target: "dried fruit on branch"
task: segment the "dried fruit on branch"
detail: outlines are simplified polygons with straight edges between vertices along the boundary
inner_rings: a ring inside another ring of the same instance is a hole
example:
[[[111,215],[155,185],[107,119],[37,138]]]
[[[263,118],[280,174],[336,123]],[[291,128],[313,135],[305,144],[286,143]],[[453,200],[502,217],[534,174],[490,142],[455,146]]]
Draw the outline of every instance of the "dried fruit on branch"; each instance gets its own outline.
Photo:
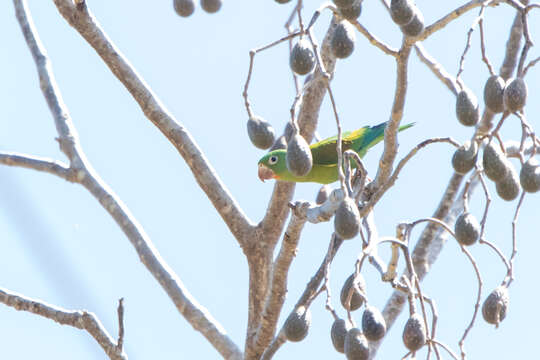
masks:
[[[285,336],[289,341],[298,342],[302,340],[307,336],[311,322],[311,314],[309,308],[305,308],[304,306],[300,306],[292,312],[288,317],[285,322],[284,327]]]
[[[452,166],[456,172],[463,175],[470,171],[474,166],[476,162],[477,158],[478,151],[478,147],[475,141],[472,142],[468,141],[455,151],[455,152],[452,158]]]
[[[286,164],[289,171],[293,174],[297,176],[304,176],[308,174],[312,168],[313,164],[312,154],[308,144],[304,138],[300,135],[296,133],[289,141],[287,145]]]
[[[509,303],[509,296],[507,288],[504,286],[500,286],[493,290],[483,303],[482,308],[482,314],[485,321],[498,327],[498,324],[505,318]]]
[[[362,306],[364,302],[364,296],[366,289],[366,285],[364,280],[361,274],[358,274],[355,282],[354,273],[348,277],[343,286],[340,295],[340,300],[342,305],[345,309],[349,309],[349,303],[347,303],[347,300],[350,289],[355,285],[352,291],[352,295],[350,301],[350,311],[356,310]]]
[[[302,37],[294,46],[291,52],[290,57],[290,67],[296,74],[301,75],[305,75],[311,72],[315,65],[315,56],[310,43],[308,39]]]
[[[345,197],[341,203],[336,211],[334,219],[334,227],[336,232],[339,236],[345,240],[354,238],[358,234],[360,227],[360,214],[357,206],[354,200],[349,197]]]
[[[420,349],[426,342],[427,337],[423,318],[419,314],[415,313],[408,319],[405,325],[402,337],[405,345],[412,353]]]
[[[247,125],[248,135],[250,139],[254,146],[261,149],[267,149],[271,147],[274,142],[275,133],[270,123],[269,123],[262,118],[257,116],[253,116],[248,120]]]
[[[331,50],[335,57],[340,58],[346,58],[351,55],[354,49],[354,45],[356,38],[355,34],[354,29],[351,24],[347,21],[340,21],[337,25],[334,31],[331,41]]]
[[[345,354],[348,360],[367,360],[369,357],[369,345],[367,340],[363,333],[357,328],[353,328],[349,330],[345,339],[344,348]]]
[[[466,212],[461,214],[456,220],[454,232],[455,232],[456,240],[461,244],[465,246],[469,246],[475,243],[478,239],[481,231],[481,227],[479,223],[475,217],[470,213]]]
[[[380,311],[374,306],[366,305],[362,318],[362,329],[364,334],[368,340],[373,341],[377,341],[383,338],[386,332],[386,323]]]

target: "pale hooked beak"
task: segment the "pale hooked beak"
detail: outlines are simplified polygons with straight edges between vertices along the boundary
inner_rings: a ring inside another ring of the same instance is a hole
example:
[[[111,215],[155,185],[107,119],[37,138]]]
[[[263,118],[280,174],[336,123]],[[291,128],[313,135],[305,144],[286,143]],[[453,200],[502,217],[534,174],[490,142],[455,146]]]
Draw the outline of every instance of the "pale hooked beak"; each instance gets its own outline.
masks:
[[[275,175],[273,171],[261,163],[258,166],[258,176],[260,180],[264,182],[265,180],[275,178]]]

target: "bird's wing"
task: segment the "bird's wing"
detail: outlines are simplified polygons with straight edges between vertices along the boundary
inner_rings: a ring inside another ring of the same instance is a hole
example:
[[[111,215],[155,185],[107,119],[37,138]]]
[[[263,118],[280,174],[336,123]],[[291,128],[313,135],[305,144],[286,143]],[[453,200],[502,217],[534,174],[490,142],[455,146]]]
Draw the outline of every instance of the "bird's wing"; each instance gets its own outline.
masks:
[[[312,154],[314,164],[323,165],[333,165],[337,164],[337,153],[336,148],[337,140],[337,136],[332,137],[313,144],[310,147]],[[366,127],[350,132],[344,132],[342,142],[342,150],[345,151],[352,148],[355,148],[355,140],[361,137],[368,127]]]

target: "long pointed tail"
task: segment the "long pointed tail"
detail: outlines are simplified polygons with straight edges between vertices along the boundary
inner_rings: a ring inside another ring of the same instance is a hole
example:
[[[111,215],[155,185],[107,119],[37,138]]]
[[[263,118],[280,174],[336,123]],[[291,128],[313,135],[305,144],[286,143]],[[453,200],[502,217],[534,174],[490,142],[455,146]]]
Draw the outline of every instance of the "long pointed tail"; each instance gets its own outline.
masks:
[[[368,150],[375,145],[384,139],[384,131],[388,123],[388,121],[371,127],[367,130],[361,145],[359,154],[362,158]],[[415,125],[415,123],[408,123],[410,124],[403,125],[399,127],[399,131],[405,130]]]

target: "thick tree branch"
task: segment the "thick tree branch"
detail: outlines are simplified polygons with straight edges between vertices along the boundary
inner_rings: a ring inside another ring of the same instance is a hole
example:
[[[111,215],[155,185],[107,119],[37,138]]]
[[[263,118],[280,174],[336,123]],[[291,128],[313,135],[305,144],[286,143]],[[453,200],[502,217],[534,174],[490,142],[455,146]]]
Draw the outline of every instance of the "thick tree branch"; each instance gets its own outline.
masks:
[[[71,0],[54,0],[59,11],[69,24],[78,31],[81,35],[95,50],[112,72],[122,83],[137,102],[145,115],[165,136],[178,151],[187,163],[200,187],[204,191],[239,243],[242,247],[253,232],[253,225],[241,209],[220,179],[190,134],[169,112],[119,50],[106,35],[101,27],[85,5],[75,6]]]
[[[52,174],[57,176],[67,181],[74,182],[73,173],[67,164],[56,160],[13,152],[0,152],[0,164],[31,169]]]
[[[407,88],[407,83],[408,61],[412,45],[404,38],[398,57],[396,57],[397,67],[396,87],[390,120],[385,130],[384,141],[384,150],[380,160],[376,176],[373,182],[375,189],[379,189],[388,179],[392,171],[394,161],[397,154],[398,144],[398,129],[402,118]]]
[[[250,250],[246,251],[250,274],[250,283],[248,323],[245,352],[246,359],[259,359],[264,348],[256,346],[255,341],[256,332],[260,327],[263,311],[263,307],[270,293],[272,258],[275,247],[283,230],[289,212],[288,205],[292,198],[296,184],[277,181],[274,187],[274,191],[264,218],[257,227]],[[326,93],[326,80],[318,67],[314,72],[312,80],[306,84],[298,116],[298,122],[301,134],[309,143],[312,139],[318,124],[318,117],[321,104]],[[321,46],[321,55],[326,71],[332,75],[336,61],[330,50],[330,39],[336,25],[335,19],[333,19]]]
[[[73,179],[84,186],[94,196],[117,223],[132,244],[143,263],[164,289],[182,315],[197,331],[201,332],[225,359],[242,359],[242,353],[211,314],[194,299],[177,276],[168,266],[157,251],[142,227],[135,219],[127,207],[97,174],[87,160],[80,146],[68,109],[62,100],[61,95],[52,72],[52,68],[30,17],[25,1],[21,0],[14,0],[17,18],[35,61],[40,79],[41,88],[56,123],[61,148],[70,160],[70,171],[76,172]],[[70,1],[68,6],[74,11],[78,11]]]
[[[255,340],[256,346],[263,349],[267,347],[274,335],[281,310],[286,299],[288,274],[291,263],[296,254],[298,244],[302,230],[306,221],[306,217],[299,217],[293,214],[286,230],[284,234],[280,251],[276,259],[273,264],[271,277],[271,281],[269,285],[269,294],[266,301],[259,329]],[[297,206],[307,206],[304,203]]]
[[[19,311],[26,311],[52,320],[62,325],[66,325],[87,331],[97,342],[110,359],[115,360],[127,360],[127,355],[123,352],[122,347],[117,345],[112,337],[107,331],[97,317],[92,313],[85,310],[71,311],[47,304],[39,300],[25,297],[19,294],[14,293],[4,288],[0,288],[0,302]]]

